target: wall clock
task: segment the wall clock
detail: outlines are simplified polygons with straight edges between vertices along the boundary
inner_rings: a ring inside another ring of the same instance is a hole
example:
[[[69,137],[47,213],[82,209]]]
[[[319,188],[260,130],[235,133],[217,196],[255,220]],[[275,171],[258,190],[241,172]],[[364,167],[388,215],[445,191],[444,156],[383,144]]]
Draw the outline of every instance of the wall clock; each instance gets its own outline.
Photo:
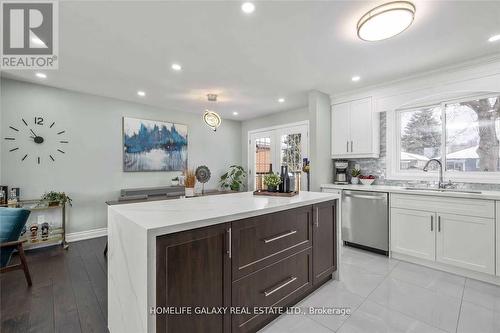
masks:
[[[9,136],[3,138],[13,144],[7,150],[13,153],[20,153],[20,161],[25,161],[33,158],[37,164],[41,164],[45,160],[55,161],[58,154],[66,154],[64,145],[69,143],[65,137],[66,131],[62,129],[58,128],[55,121],[47,122],[43,117],[35,116],[31,120],[21,119],[18,125],[9,126],[8,132]]]

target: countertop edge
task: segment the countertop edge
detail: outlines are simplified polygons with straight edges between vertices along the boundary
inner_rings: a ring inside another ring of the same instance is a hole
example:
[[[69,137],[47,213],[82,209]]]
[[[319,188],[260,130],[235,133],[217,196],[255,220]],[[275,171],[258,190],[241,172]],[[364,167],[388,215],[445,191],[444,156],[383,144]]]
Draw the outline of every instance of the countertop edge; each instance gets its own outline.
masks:
[[[428,196],[449,197],[473,199],[492,200],[500,200],[500,192],[494,191],[480,191],[483,193],[472,193],[450,192],[441,192],[429,191],[424,189],[414,190],[408,190],[403,188],[399,186],[381,185],[355,185],[321,184],[321,189],[326,188],[344,190],[357,190],[362,191],[383,192],[403,194],[424,195]]]
[[[318,198],[311,198],[299,202],[285,203],[272,207],[268,207],[256,210],[249,210],[225,215],[206,218],[195,219],[171,225],[147,227],[149,226],[142,226],[121,212],[119,208],[121,206],[108,206],[108,212],[110,209],[114,213],[126,219],[130,222],[140,226],[147,232],[148,237],[153,237],[199,228],[225,223],[267,214],[301,207],[334,200],[340,200],[340,195],[332,193],[322,193],[329,195]],[[187,199],[179,199],[183,201]],[[173,200],[167,200],[171,202]]]

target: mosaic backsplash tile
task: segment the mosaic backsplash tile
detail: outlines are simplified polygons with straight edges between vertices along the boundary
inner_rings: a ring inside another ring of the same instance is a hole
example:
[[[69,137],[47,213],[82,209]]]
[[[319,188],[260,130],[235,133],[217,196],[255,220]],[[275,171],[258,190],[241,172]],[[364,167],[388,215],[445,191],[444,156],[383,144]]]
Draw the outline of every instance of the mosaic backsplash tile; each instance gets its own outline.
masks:
[[[370,174],[377,176],[377,181],[373,184],[381,184],[399,186],[412,186],[419,182],[399,180],[389,180],[385,179],[386,173],[386,160],[387,156],[386,137],[386,128],[387,124],[386,117],[386,112],[382,112],[380,115],[380,158],[376,159],[371,158],[357,159],[349,159],[349,169],[351,170],[358,163],[362,172],[362,173],[367,175]],[[489,190],[500,191],[500,182],[497,184],[467,183],[454,182],[458,188],[474,190]],[[423,181],[419,183],[425,184],[430,183],[426,181]],[[437,181],[432,183],[437,183]]]

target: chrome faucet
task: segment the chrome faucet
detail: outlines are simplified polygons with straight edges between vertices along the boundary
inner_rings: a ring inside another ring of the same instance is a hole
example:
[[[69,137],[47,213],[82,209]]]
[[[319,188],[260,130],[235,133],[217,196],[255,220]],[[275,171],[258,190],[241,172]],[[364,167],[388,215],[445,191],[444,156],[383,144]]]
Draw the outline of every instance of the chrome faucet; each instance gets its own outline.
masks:
[[[424,173],[425,172],[428,172],[428,167],[430,163],[434,161],[434,162],[438,163],[439,167],[439,179],[438,188],[443,189],[447,187],[448,186],[444,183],[443,174],[443,166],[440,160],[436,159],[430,159],[425,165],[423,168]]]

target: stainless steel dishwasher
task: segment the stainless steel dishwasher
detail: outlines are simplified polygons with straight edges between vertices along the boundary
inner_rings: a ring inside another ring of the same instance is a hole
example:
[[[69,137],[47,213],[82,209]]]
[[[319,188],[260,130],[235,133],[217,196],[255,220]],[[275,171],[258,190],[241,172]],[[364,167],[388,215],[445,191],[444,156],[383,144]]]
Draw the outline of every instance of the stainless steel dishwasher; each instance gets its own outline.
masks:
[[[388,222],[388,193],[351,190],[344,190],[342,198],[342,238],[344,244],[362,248],[384,254],[388,254],[389,223]]]

